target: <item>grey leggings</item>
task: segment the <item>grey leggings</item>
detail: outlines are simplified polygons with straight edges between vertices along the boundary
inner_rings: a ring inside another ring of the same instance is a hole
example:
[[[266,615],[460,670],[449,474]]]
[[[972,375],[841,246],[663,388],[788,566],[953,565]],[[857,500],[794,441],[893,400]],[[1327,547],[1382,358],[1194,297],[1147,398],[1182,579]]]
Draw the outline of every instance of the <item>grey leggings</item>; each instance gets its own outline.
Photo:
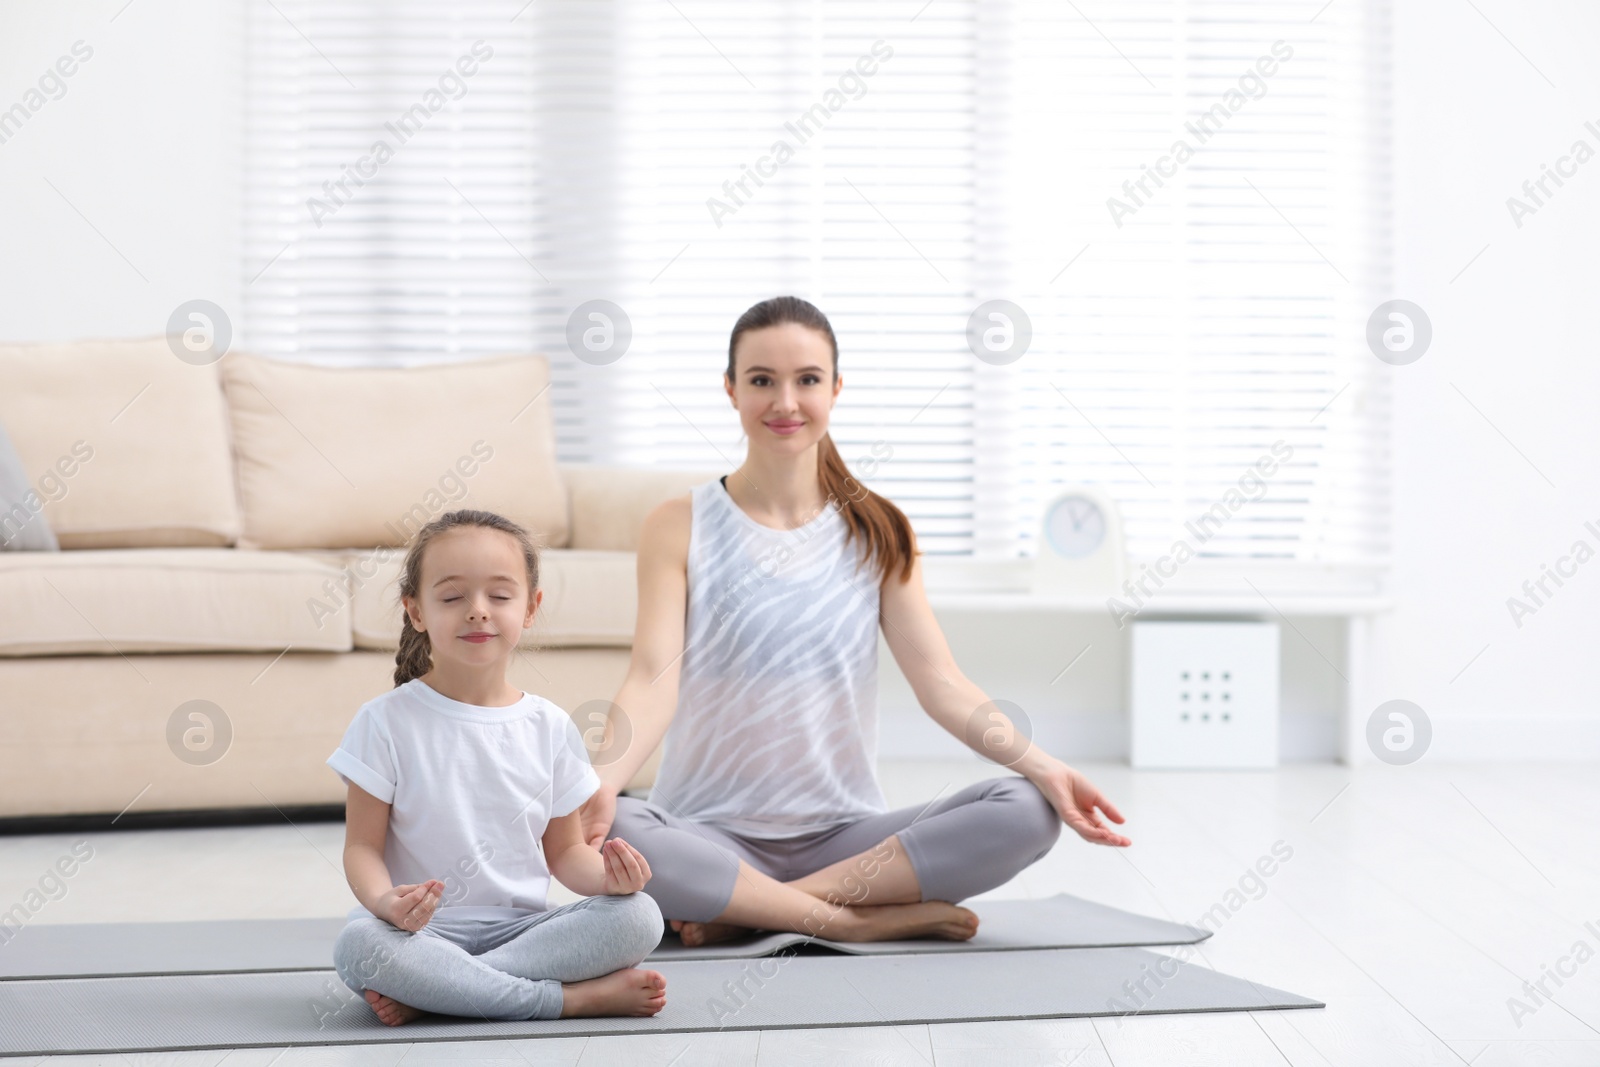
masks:
[[[503,920],[453,919],[447,906],[437,910],[427,925],[415,933],[402,930],[382,919],[363,917],[350,920],[336,940],[333,952],[335,969],[343,983],[358,994],[369,988],[409,1006],[436,1013],[497,1020],[559,1019],[564,1001],[562,983],[592,979],[638,964],[659,944],[666,926],[653,898],[637,893],[587,897],[547,911]]]
[[[667,920],[712,921],[723,913],[734,892],[740,859],[778,881],[790,881],[867,850],[896,833],[916,875],[923,899],[955,903],[1003,884],[1051,850],[1063,826],[1053,806],[1030,780],[1015,776],[980,781],[931,804],[917,804],[779,842],[749,838],[677,815],[671,799],[654,790],[650,801],[620,795],[609,837],[620,837],[644,855],[653,875],[642,891],[654,897]]]

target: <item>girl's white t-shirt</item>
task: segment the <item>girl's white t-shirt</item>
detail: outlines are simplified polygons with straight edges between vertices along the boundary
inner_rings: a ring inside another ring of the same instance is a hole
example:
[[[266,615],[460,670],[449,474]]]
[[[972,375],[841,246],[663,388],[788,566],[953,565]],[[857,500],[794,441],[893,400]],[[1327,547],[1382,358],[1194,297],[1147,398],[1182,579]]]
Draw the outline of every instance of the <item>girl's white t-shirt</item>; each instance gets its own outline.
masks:
[[[362,705],[327,764],[348,784],[352,783],[392,806],[383,859],[396,886],[438,879],[445,883],[439,907],[462,919],[498,919],[546,911],[550,875],[540,842],[550,818],[570,814],[597,790],[600,783],[574,721],[559,705],[531,693],[507,707],[485,707],[452,700],[416,678]],[[347,914],[352,919],[372,915],[359,904]]]

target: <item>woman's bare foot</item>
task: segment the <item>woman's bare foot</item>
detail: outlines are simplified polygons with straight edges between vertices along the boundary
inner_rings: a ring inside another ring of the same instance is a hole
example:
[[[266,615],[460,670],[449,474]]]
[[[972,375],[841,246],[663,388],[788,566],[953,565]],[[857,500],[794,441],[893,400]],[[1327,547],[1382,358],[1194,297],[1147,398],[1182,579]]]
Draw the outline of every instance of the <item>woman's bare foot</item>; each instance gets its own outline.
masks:
[[[817,936],[830,940],[849,942],[860,942],[928,938],[960,941],[970,939],[977,931],[979,923],[977,915],[969,909],[943,901],[867,906],[847,906],[831,917],[817,930]]]
[[[700,947],[747,936],[755,931],[751,928],[727,923],[672,920],[670,924],[673,930],[678,933],[684,945],[690,947]]]
[[[665,978],[659,971],[627,968],[590,980],[562,985],[563,1001],[561,1017],[624,1016],[652,1016],[665,1006]]]
[[[390,1026],[398,1026],[411,1021],[421,1014],[422,1010],[399,1002],[368,988],[363,994],[368,1003],[372,1006],[380,1021]]]

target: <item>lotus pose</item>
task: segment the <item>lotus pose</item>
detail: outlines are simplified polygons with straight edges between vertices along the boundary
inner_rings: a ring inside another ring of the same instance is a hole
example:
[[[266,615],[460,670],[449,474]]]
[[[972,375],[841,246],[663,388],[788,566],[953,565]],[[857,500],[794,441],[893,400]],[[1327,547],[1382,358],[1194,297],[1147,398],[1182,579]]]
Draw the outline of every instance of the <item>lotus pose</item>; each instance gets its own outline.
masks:
[[[638,612],[630,666],[594,757],[602,785],[580,809],[590,846],[625,838],[647,859],[653,875],[646,889],[686,945],[702,945],[760,930],[794,931],[845,942],[928,937],[961,940],[975,935],[978,917],[958,902],[1000,885],[1049,852],[1064,822],[1087,841],[1118,847],[1131,843],[1100,819],[1125,820],[1083,775],[1035,746],[955,664],[925,595],[915,535],[903,511],[853,479],[828,433],[829,416],[842,387],[835,336],[826,316],[805,300],[782,296],[752,306],[733,328],[723,385],[749,440],[741,467],[655,508],[645,519],[638,552]],[[975,751],[1016,772],[891,812],[876,778],[876,668],[879,628],[925,712]],[[665,747],[648,799],[618,795],[660,743]]]
[[[537,549],[523,527],[491,512],[464,510],[445,514],[418,531],[405,559],[400,585],[404,614],[393,689],[363,705],[328,763],[348,785],[345,872],[359,903],[334,945],[334,964],[341,981],[366,1000],[383,1023],[399,1026],[424,1011],[479,1019],[530,1019],[606,1015],[654,1016],[666,1003],[663,975],[636,967],[659,943],[666,929],[655,901],[640,891],[652,876],[645,858],[620,837],[595,850],[582,839],[578,807],[600,785],[574,721],[560,706],[507,684],[506,668],[541,599]],[[551,909],[545,900],[551,874],[583,899]]]

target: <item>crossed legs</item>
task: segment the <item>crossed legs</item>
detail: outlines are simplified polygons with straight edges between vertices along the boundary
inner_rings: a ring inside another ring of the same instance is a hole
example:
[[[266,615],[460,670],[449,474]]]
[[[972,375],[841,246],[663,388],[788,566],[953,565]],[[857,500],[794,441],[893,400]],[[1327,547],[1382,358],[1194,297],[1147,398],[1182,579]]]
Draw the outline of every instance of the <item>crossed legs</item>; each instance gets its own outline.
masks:
[[[487,922],[455,919],[446,908],[436,913],[424,929],[413,934],[374,917],[349,921],[334,943],[335,971],[348,987],[364,997],[386,1024],[403,1024],[422,1011],[484,1019],[541,1019],[594,1014],[654,1014],[664,985],[658,972],[635,969],[662,937],[662,917],[655,902],[643,894],[591,896],[536,915]]]
[[[620,797],[611,835],[626,839],[651,863],[652,879],[646,887],[687,944],[702,944],[758,929],[802,932],[833,940],[864,941],[922,937],[965,939],[976,933],[977,916],[956,902],[1002,884],[1049,851],[1059,836],[1062,822],[1035,785],[1018,776],[979,782],[931,804],[916,805],[868,817],[831,832],[793,842],[750,841],[676,815],[665,808],[636,798]]]

